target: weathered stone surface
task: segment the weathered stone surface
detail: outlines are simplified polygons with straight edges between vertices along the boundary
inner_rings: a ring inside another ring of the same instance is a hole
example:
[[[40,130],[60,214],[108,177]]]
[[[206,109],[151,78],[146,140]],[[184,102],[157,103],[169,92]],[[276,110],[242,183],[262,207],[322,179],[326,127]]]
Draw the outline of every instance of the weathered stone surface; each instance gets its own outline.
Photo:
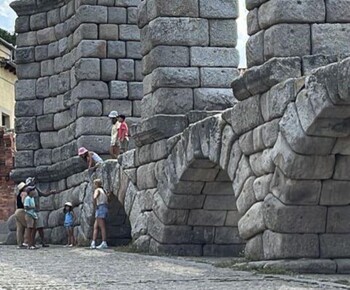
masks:
[[[204,19],[188,18],[171,18],[163,17],[161,18],[157,18],[141,30],[142,50],[142,54],[147,54],[152,48],[158,45],[180,45],[193,46],[198,45],[200,46],[209,44],[208,21]],[[145,38],[146,34],[148,38]]]
[[[240,214],[244,215],[254,203],[258,202],[257,201],[255,197],[253,186],[255,179],[255,177],[251,177],[247,179],[239,196],[237,199],[237,208]]]
[[[272,149],[267,149],[262,152],[256,153],[250,156],[249,159],[250,165],[252,170],[256,176],[261,176],[265,174],[273,173],[275,169],[275,165],[273,161],[272,156],[273,152]]]
[[[146,75],[153,71],[155,68],[160,67],[166,66],[173,67],[184,67],[189,66],[190,60],[190,51],[188,47],[178,46],[164,46],[160,45],[151,50],[149,54],[145,55],[143,59],[143,73]]]
[[[349,217],[349,206],[344,206],[342,207],[330,207],[328,208],[327,221],[327,228],[326,232],[329,233],[345,233],[343,234],[349,233],[349,223],[348,225],[347,220]]]
[[[293,152],[290,147],[285,140],[280,134],[276,143],[273,149],[272,158],[274,162],[282,171],[287,177],[294,179],[328,179],[333,175],[333,171],[335,162],[334,156],[330,155],[326,156],[319,156],[315,155],[313,156],[299,155]]]
[[[251,10],[250,10],[247,15],[247,25],[248,35],[252,36],[252,35],[256,33],[261,29],[259,25],[258,14],[258,9],[256,8]]]
[[[350,185],[350,183],[347,181],[325,180],[327,181],[323,181],[322,186],[321,196],[320,203],[322,205],[331,205],[336,206],[349,205],[350,203],[350,197],[348,194],[348,189]]]
[[[135,79],[135,71],[134,60],[130,59],[118,59],[118,79],[121,80],[131,81]]]
[[[76,14],[81,23],[107,23],[108,17],[108,12],[107,7],[102,6],[82,5],[84,6],[80,6],[76,12]]]
[[[221,0],[213,2],[214,1],[201,1],[200,4],[200,17],[207,18],[237,18],[238,16],[238,1],[222,0]]]
[[[326,13],[327,17],[326,22],[333,22],[338,23],[343,22],[348,23],[350,19],[349,18],[349,14],[350,12],[348,2],[347,0],[342,0],[338,1],[334,0],[329,0],[331,1],[328,1],[326,6],[327,10]]]
[[[201,86],[203,87],[220,88],[226,88],[230,87],[230,85],[233,79],[239,75],[239,73],[237,69],[233,68],[202,68],[200,69],[201,77]]]
[[[42,115],[43,111],[43,101],[41,100],[28,100],[24,101],[17,101],[15,107],[15,113],[16,117],[28,117]]]
[[[16,73],[19,79],[29,79],[38,78],[41,76],[41,72],[40,63],[30,63],[26,64],[18,64],[16,67]]]
[[[320,54],[329,55],[338,54],[336,55],[343,54],[349,54],[350,50],[348,46],[341,45],[349,38],[350,32],[350,26],[347,24],[337,24],[333,23],[331,24],[313,24],[311,29],[312,31],[312,54]]]
[[[53,162],[52,161],[51,157],[52,151],[49,149],[42,149],[35,151],[34,158],[34,166],[49,165]]]
[[[265,59],[269,59],[275,57],[302,56],[311,54],[311,41],[310,26],[306,24],[277,24],[266,30],[264,34],[264,53]]]
[[[252,67],[257,65],[261,65],[264,61],[264,31],[260,31],[250,37],[249,38],[246,44],[246,49],[247,63],[248,67]]]
[[[142,100],[142,117],[145,118],[150,117],[157,114],[179,114],[187,112],[193,108],[193,92],[191,89],[183,88],[160,88],[152,95],[145,96]]]
[[[223,20],[219,19],[221,20],[210,20],[209,24],[210,28],[209,30],[210,36],[210,46],[214,46],[235,47],[237,43],[237,26],[235,20]]]
[[[15,129],[16,133],[22,133],[35,132],[36,130],[36,118],[34,117],[17,117],[15,121]]]
[[[99,80],[101,75],[100,66],[100,60],[95,58],[83,58],[79,60],[78,60],[75,65],[75,76],[77,81],[84,80]]]
[[[28,151],[20,151],[16,152],[15,159],[15,164],[16,168],[31,167],[33,166],[33,151],[32,151],[26,150]]]
[[[272,195],[268,195],[264,202],[264,218],[267,228],[273,231],[281,233],[323,233],[326,229],[326,224],[327,208],[319,206],[287,206],[280,202],[277,198]]]
[[[75,133],[76,137],[82,136],[83,135],[109,135],[111,131],[111,127],[112,125],[109,119],[105,117],[81,117],[76,120],[76,131]]]
[[[23,100],[28,100],[35,99],[36,97],[36,80],[32,79],[27,79],[29,80],[18,80],[15,85],[16,99],[16,101]]]
[[[295,180],[289,179],[284,175],[280,169],[276,168],[275,172],[271,181],[271,192],[279,199],[285,204],[296,205],[316,205],[319,203],[321,191],[321,181],[311,180]]]
[[[204,204],[203,209],[208,210],[235,210],[236,208],[236,201],[234,196],[232,195],[223,195],[225,196],[218,195],[215,195],[211,196],[207,196],[205,201]]]
[[[319,244],[318,235],[312,234],[285,234],[275,233],[268,230],[263,233],[264,258],[269,260],[272,259],[304,258],[319,258]]]
[[[350,257],[349,246],[349,234],[323,234],[325,235],[320,235],[320,257],[323,258],[346,258]]]
[[[264,209],[263,202],[258,202],[253,205],[238,222],[238,226],[240,235],[243,239],[248,239],[262,232],[266,229],[263,213]]]
[[[295,2],[284,0],[273,0],[267,2],[260,6],[259,11],[259,23],[260,27],[264,29],[278,23],[313,23],[324,22],[326,13],[326,7],[325,3],[315,0],[298,3],[300,5],[295,5]]]
[[[263,120],[260,109],[259,98],[257,97],[253,97],[238,103],[234,106],[231,112],[231,124],[233,129],[236,134],[240,135],[245,132],[254,128],[263,123]]]
[[[204,67],[202,66],[209,67],[238,67],[239,59],[239,55],[237,49],[233,48],[229,48],[205,47],[191,47],[191,65],[195,66]]]
[[[99,100],[89,99],[84,99],[79,102],[77,110],[77,117],[86,116],[101,116],[102,114],[102,105],[100,101]]]
[[[201,226],[223,226],[225,221],[226,216],[226,212],[222,211],[202,210],[191,210],[189,214],[188,223],[188,225]]]
[[[232,89],[225,89],[205,88],[201,88],[197,89],[194,89],[194,110],[221,110],[232,107],[236,101],[232,93]]]
[[[73,90],[72,95],[73,93],[73,96],[79,99],[102,99],[109,98],[109,92],[108,87],[106,83],[101,81],[81,81]]]
[[[245,249],[245,256],[249,259],[254,261],[255,260],[262,260],[264,257],[263,246],[263,242],[262,235],[256,235],[256,236],[248,240]]]
[[[54,119],[54,115],[52,114],[48,114],[46,115],[38,116],[37,119],[37,127],[38,131],[50,131],[54,130],[54,125],[53,127]]]

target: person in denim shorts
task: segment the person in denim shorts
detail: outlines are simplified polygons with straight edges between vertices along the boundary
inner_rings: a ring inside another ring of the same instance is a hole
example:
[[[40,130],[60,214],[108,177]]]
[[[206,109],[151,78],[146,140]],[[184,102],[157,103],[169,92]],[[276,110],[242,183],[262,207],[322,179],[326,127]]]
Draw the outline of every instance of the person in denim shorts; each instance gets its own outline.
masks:
[[[106,240],[106,219],[108,212],[108,197],[102,186],[102,181],[99,179],[95,179],[93,183],[95,188],[93,197],[93,201],[96,208],[93,235],[93,239],[90,248],[93,249],[104,249],[108,248]],[[96,247],[96,241],[98,234],[99,229],[101,231],[102,239],[102,243]]]

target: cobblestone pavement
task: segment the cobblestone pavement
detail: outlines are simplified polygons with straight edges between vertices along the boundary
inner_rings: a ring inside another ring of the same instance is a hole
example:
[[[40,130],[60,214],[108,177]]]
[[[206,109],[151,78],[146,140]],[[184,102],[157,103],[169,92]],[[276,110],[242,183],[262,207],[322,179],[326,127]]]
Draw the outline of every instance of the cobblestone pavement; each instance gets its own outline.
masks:
[[[282,276],[254,274],[250,272],[234,271],[230,269],[218,268],[200,259],[159,257],[118,252],[112,249],[104,251],[92,250],[81,248],[74,248],[52,247],[35,251],[23,250],[18,250],[13,246],[0,246],[0,289],[182,289],[258,289],[271,290],[328,289],[350,289],[350,287],[340,284],[350,280],[350,276]]]

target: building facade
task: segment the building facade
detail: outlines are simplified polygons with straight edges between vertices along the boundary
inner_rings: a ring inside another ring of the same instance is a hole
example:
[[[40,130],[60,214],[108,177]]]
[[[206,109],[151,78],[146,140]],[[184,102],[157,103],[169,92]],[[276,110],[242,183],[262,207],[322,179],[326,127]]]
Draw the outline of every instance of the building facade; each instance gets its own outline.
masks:
[[[14,118],[15,96],[15,90],[14,86],[17,79],[16,73],[16,69],[15,65],[13,61],[13,56],[15,48],[11,44],[0,38],[0,118],[0,125],[8,129],[14,129]]]

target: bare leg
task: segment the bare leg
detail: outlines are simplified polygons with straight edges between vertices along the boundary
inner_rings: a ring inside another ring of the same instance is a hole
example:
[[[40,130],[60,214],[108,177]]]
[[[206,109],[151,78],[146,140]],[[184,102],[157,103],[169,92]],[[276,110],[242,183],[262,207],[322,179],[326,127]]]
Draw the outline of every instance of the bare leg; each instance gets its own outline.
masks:
[[[102,241],[106,241],[106,228],[105,219],[99,218],[99,223],[101,231]]]
[[[97,240],[98,232],[99,225],[98,224],[98,218],[96,218],[94,223],[93,236],[93,241],[96,241]]]
[[[43,246],[45,244],[44,233],[44,232],[43,228],[38,228],[37,231],[39,234],[42,244]]]

